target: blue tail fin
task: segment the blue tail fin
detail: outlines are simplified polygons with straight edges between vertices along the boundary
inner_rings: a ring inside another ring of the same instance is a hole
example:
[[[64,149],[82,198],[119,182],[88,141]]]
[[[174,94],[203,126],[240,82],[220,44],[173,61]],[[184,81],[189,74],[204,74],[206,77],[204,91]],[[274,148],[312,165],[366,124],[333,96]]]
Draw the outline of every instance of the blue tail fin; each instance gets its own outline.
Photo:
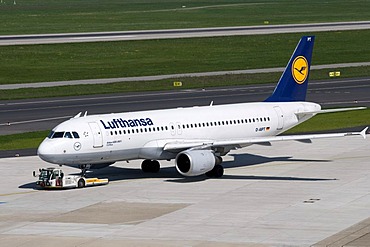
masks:
[[[280,102],[301,101],[305,101],[307,89],[312,54],[315,36],[303,36],[299,42],[284,71],[273,93],[270,97],[265,100],[265,102]]]

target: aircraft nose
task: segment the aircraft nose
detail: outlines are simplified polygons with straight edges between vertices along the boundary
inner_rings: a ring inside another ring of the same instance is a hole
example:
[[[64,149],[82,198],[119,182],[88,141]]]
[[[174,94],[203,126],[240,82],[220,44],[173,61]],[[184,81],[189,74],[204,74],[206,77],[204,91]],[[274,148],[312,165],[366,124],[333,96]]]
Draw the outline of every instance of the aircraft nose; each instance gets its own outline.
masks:
[[[53,157],[55,157],[55,151],[52,144],[51,146],[47,139],[45,139],[39,146],[37,152],[38,156],[43,160],[51,163],[55,163],[53,161]]]

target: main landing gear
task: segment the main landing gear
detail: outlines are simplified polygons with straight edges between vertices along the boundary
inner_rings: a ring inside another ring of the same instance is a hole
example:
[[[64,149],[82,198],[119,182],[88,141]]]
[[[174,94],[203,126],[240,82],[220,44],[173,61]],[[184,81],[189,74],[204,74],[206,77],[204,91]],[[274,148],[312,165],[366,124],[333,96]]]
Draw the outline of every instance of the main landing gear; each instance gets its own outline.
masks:
[[[141,165],[141,168],[143,172],[148,173],[158,173],[160,169],[160,163],[156,160],[144,160]]]
[[[212,170],[206,173],[206,176],[210,178],[218,178],[222,177],[224,173],[224,169],[222,165],[221,166],[222,161],[223,161],[221,156],[216,156],[216,164]]]
[[[210,178],[219,178],[223,176],[224,172],[224,167],[223,169],[222,165],[218,164],[216,165],[215,165],[213,169],[210,171],[206,173],[206,176]]]

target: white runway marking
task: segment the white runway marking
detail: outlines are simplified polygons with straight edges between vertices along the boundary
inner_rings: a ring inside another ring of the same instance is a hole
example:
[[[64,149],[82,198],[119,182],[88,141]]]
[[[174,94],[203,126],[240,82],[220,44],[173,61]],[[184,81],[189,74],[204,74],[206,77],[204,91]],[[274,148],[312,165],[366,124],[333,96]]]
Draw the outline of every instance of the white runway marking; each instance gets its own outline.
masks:
[[[59,117],[47,118],[39,119],[29,120],[14,122],[0,123],[0,126],[4,126],[13,125],[29,123],[38,122],[49,121],[53,120],[64,119],[71,118],[71,116],[63,116]]]

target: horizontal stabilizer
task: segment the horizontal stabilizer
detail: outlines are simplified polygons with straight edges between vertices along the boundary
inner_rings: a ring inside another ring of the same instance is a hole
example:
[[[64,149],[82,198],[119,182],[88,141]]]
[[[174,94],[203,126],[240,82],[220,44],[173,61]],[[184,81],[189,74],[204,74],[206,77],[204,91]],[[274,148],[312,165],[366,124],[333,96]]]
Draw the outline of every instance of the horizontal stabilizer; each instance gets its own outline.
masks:
[[[366,107],[354,107],[350,108],[344,108],[330,109],[322,110],[312,111],[308,111],[298,112],[294,114],[298,116],[307,115],[312,115],[324,113],[345,112],[344,111],[362,110],[367,109]]]

